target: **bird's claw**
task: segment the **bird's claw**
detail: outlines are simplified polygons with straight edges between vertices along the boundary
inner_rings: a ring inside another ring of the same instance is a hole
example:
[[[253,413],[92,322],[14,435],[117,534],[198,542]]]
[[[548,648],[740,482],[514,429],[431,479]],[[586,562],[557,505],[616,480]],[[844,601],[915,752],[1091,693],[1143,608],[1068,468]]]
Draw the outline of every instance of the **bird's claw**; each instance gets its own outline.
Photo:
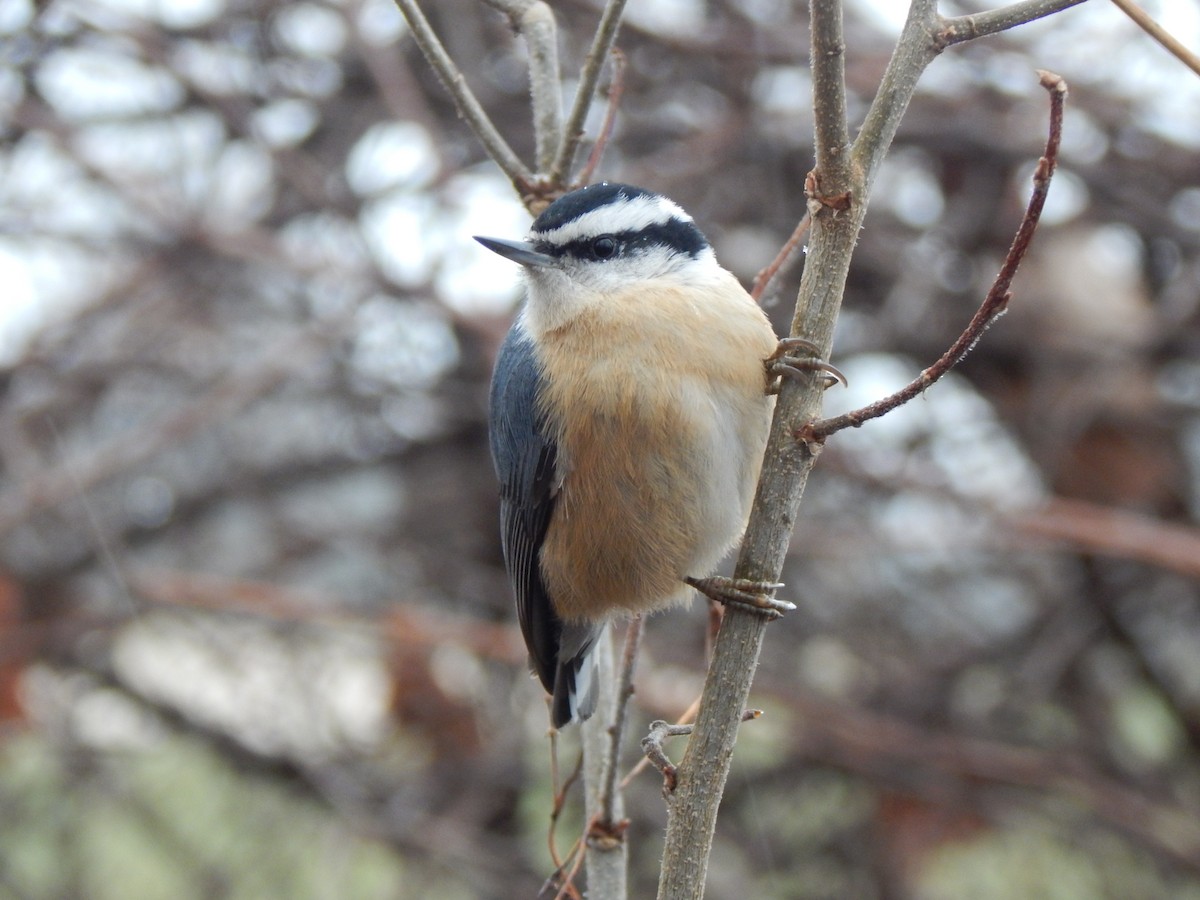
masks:
[[[734,604],[745,606],[774,618],[796,609],[795,604],[785,600],[779,600],[773,596],[774,592],[784,586],[782,583],[766,582],[717,576],[704,578],[685,578],[686,582],[709,599],[725,605]]]
[[[826,389],[838,383],[848,387],[848,382],[844,374],[834,366],[821,358],[821,350],[815,343],[799,337],[788,337],[780,340],[776,349],[765,361],[769,379],[768,393],[778,393],[782,377],[800,378],[816,371],[824,376]]]

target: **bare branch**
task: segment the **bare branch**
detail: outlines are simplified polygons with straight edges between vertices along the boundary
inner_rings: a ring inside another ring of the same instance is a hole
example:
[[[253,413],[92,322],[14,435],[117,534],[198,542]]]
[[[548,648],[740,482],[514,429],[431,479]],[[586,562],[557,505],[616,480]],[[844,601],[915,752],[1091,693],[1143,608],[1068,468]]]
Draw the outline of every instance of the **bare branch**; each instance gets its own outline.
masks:
[[[1084,2],[1084,0],[1026,0],[983,13],[942,19],[942,24],[938,35],[943,47],[997,33],[1048,16]]]
[[[588,893],[599,900],[622,900],[627,894],[628,847],[623,838],[625,824],[620,821],[624,814],[620,792],[605,789],[613,775],[613,729],[623,716],[624,702],[621,697],[614,657],[611,627],[605,627],[594,649],[597,667],[594,677],[600,689],[595,713],[580,726],[584,755],[584,800],[586,823],[581,843],[587,875]]]
[[[608,763],[600,790],[599,802],[600,816],[595,827],[611,830],[618,825],[615,809],[615,798],[618,793],[617,772],[619,765],[621,744],[627,719],[628,704],[634,693],[633,678],[639,653],[641,640],[644,629],[644,619],[637,615],[628,626],[617,687],[615,715],[609,728],[610,743]]]
[[[811,63],[813,83],[816,171],[831,191],[843,191],[848,163],[847,153],[849,142],[846,106],[845,73],[845,46],[843,33],[841,0],[814,0],[811,4]]]
[[[602,67],[614,43],[627,0],[608,0],[599,22],[593,42],[581,71],[580,80],[573,104],[563,132],[562,140],[555,163],[549,173],[551,183],[558,184],[566,178],[582,138],[584,122],[592,103]]]
[[[863,174],[865,192],[869,189],[875,174],[893,140],[920,76],[928,65],[940,52],[935,39],[938,21],[936,0],[912,0],[909,14],[875,96],[854,142],[853,151],[854,161]],[[861,195],[859,202],[864,204],[866,197]]]
[[[1200,58],[1180,42],[1153,19],[1145,11],[1130,0],[1113,0],[1111,1],[1148,34],[1195,73],[1200,74]]]
[[[1040,83],[1050,92],[1051,106],[1049,132],[1044,154],[1039,161],[1034,177],[1034,186],[1026,211],[1003,264],[986,297],[966,328],[947,351],[938,360],[902,389],[870,405],[839,416],[815,422],[800,428],[797,439],[819,443],[835,432],[850,427],[857,427],[908,402],[937,381],[966,356],[988,327],[1007,309],[1012,281],[1027,251],[1037,226],[1057,161],[1058,148],[1061,138],[1063,111],[1067,90],[1065,82],[1052,72],[1039,71]]]
[[[415,0],[395,0],[409,25],[415,39],[430,65],[451,94],[460,113],[490,156],[513,183],[520,195],[527,196],[530,192],[535,178],[499,133],[467,84],[464,76],[443,46]]]
[[[529,56],[529,71],[535,142],[536,167],[539,174],[544,174],[552,167],[562,139],[562,95],[559,67],[557,25],[552,11],[543,0],[482,0],[488,5],[504,13],[509,19],[512,28],[524,38]]]
[[[590,183],[602,159],[603,154],[611,139],[615,125],[617,111],[624,93],[626,58],[618,47],[611,48],[612,74],[604,120],[586,164],[572,181],[573,187],[581,187]]]

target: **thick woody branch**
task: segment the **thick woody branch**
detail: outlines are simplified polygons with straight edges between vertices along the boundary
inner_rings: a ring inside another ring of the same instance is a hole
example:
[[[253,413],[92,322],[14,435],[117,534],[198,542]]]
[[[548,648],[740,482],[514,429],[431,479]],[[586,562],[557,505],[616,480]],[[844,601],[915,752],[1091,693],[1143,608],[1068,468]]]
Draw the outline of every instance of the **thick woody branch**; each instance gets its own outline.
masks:
[[[843,152],[844,85],[840,82],[842,47],[839,4],[833,0],[812,0],[812,59],[818,159],[808,192],[812,222],[808,254],[791,331],[828,352],[854,248],[865,213],[871,180],[893,139],[921,72],[940,51],[936,0],[914,0],[900,40],[858,139],[849,153]],[[695,726],[685,756],[677,768],[675,790],[668,794],[668,823],[658,900],[699,900],[702,896],[718,806],[726,783],[741,712],[746,703],[761,650],[767,619],[740,606],[728,610],[718,636]],[[757,581],[778,581],[807,479],[821,447],[820,442],[794,440],[798,424],[812,420],[819,411],[824,378],[814,376],[784,382],[779,393],[755,501],[734,576]]]
[[[846,189],[845,184],[849,137],[847,121],[845,77],[845,47],[843,31],[841,0],[813,0],[811,7],[811,61],[813,84],[816,170],[826,184],[822,185],[824,190],[841,191]]]

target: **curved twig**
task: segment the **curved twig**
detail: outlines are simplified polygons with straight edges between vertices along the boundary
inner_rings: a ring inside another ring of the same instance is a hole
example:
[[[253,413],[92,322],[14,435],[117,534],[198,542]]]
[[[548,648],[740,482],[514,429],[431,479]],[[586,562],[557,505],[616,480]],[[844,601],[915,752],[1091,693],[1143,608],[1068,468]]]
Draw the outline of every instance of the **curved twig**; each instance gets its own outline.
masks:
[[[1025,213],[1002,266],[985,298],[968,325],[952,345],[938,360],[902,389],[870,405],[838,416],[809,423],[798,431],[797,438],[803,441],[820,443],[833,433],[849,427],[859,427],[865,422],[883,415],[916,397],[938,380],[966,356],[988,327],[1006,311],[1010,298],[1011,283],[1027,251],[1037,226],[1056,165],[1062,129],[1063,109],[1067,93],[1066,83],[1059,75],[1039,69],[1040,84],[1049,91],[1051,103],[1049,132],[1043,156],[1039,160],[1033,179],[1034,187]]]

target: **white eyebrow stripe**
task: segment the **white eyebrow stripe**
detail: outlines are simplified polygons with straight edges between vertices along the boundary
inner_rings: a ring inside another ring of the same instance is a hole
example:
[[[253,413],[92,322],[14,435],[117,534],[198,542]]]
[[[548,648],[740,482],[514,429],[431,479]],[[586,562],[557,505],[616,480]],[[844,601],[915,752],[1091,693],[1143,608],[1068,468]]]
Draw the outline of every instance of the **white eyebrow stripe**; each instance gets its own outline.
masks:
[[[652,225],[665,224],[675,218],[689,223],[693,219],[679,206],[667,198],[660,195],[643,195],[630,198],[622,198],[590,211],[550,231],[533,233],[534,238],[558,245],[564,245],[580,238],[627,231],[637,231]]]

